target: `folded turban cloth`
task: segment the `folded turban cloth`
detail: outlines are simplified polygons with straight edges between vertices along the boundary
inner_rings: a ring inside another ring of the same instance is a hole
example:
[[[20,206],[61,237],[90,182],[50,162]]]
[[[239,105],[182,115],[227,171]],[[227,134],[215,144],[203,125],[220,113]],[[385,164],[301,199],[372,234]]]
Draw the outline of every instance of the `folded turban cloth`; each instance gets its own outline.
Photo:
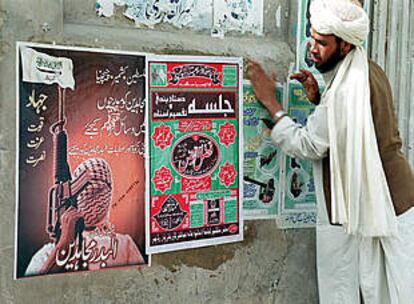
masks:
[[[315,0],[311,2],[310,11],[311,17],[310,19],[312,26],[316,32],[325,35],[332,34],[343,39],[345,41],[354,45],[361,45],[366,40],[369,30],[369,20],[367,15],[363,8],[355,4],[348,0]]]

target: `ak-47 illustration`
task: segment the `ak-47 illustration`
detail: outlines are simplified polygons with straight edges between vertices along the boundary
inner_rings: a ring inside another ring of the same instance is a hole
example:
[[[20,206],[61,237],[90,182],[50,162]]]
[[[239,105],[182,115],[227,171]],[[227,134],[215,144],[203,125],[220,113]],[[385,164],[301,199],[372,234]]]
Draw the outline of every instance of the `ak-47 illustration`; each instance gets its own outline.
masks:
[[[50,188],[49,193],[47,231],[51,239],[53,239],[57,242],[61,235],[61,214],[66,210],[72,206],[77,209],[76,194],[84,187],[86,183],[81,181],[86,181],[87,179],[80,177],[76,182],[72,182],[69,164],[67,158],[67,142],[68,140],[65,128],[66,119],[64,113],[64,104],[65,90],[58,87],[59,101],[58,121],[51,126],[50,131],[53,135],[54,169],[54,174],[55,184]],[[82,244],[82,232],[84,228],[84,223],[82,218],[76,224],[76,234],[79,239],[79,244]]]

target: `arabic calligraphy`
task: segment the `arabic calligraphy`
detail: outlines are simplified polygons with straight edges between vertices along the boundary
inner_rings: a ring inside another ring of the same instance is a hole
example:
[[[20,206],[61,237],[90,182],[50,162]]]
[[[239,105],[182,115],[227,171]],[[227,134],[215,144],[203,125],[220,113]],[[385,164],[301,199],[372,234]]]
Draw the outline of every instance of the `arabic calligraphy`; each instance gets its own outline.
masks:
[[[194,98],[189,106],[188,111],[191,114],[218,114],[216,113],[230,114],[234,113],[234,110],[231,105],[229,101],[230,100],[225,99],[224,102],[224,106],[226,107],[223,107],[223,97],[221,93],[219,96],[218,105],[214,102],[207,103],[202,109],[198,109],[196,106],[196,99]]]
[[[279,222],[283,221],[282,227],[286,228],[291,227],[297,227],[300,225],[308,225],[312,226],[316,224],[316,212],[301,212],[299,213],[295,213],[283,215],[278,221]]]
[[[176,85],[182,79],[193,77],[199,77],[209,79],[214,85],[221,84],[220,73],[218,73],[217,69],[209,66],[197,64],[191,65],[186,65],[175,67],[173,68],[173,72],[170,72],[171,80],[170,78],[169,83]]]
[[[237,174],[237,173],[233,164],[229,164],[227,161],[223,166],[220,167],[219,174],[218,174],[220,181],[220,183],[228,187],[233,183],[235,182],[235,178]]]
[[[40,94],[37,100],[35,97],[35,90],[33,89],[31,94],[28,99],[29,99],[29,101],[26,105],[27,108],[33,107],[35,110],[36,114],[39,114],[47,110],[47,105],[46,107],[45,103],[48,97],[44,94]]]
[[[68,155],[79,156],[88,155],[88,156],[104,154],[119,154],[123,153],[130,154],[137,154],[143,157],[144,153],[144,143],[141,141],[137,141],[137,142],[129,144],[110,145],[106,144],[102,144],[92,145],[85,143],[82,145],[73,145],[68,148]]]
[[[97,240],[93,239],[88,242],[85,238],[80,246],[81,247],[77,246],[77,242],[71,242],[69,248],[60,250],[56,255],[55,259],[57,267],[63,267],[69,271],[75,271],[81,269],[87,269],[89,264],[98,264],[99,262],[101,268],[105,268],[109,259],[116,259],[118,252],[118,248],[119,240],[115,236],[111,236],[111,239],[109,248],[100,245]]]
[[[210,189],[211,187],[211,177],[209,176],[204,176],[206,177],[198,178],[182,178],[181,185],[181,190],[185,192],[194,191],[206,191]]]
[[[187,136],[178,141],[173,148],[172,155],[172,163],[175,170],[181,175],[189,177],[199,177],[210,173],[217,166],[219,158],[219,150],[216,143],[210,138],[202,134],[197,134],[195,135]]]
[[[180,205],[174,197],[169,196],[162,205],[160,210],[154,217],[161,228],[168,230],[172,230],[180,226],[184,219],[187,214],[184,210],[182,210]]]
[[[218,133],[218,135],[220,139],[220,143],[224,144],[227,147],[235,142],[235,138],[237,133],[234,125],[228,122],[224,123],[226,124],[220,125],[220,129]]]
[[[46,151],[42,151],[40,155],[37,157],[33,155],[30,155],[26,160],[26,164],[29,164],[33,166],[31,167],[36,167],[40,162],[45,160],[46,158]]]
[[[221,225],[217,225],[198,228],[181,231],[169,231],[158,233],[153,233],[150,241],[152,245],[160,245],[173,243],[178,242],[184,242],[188,241],[208,238],[213,236],[216,237],[230,235],[238,231],[237,225],[231,224],[223,224]],[[237,231],[234,231],[236,227]]]
[[[212,130],[212,121],[210,120],[189,120],[185,121],[179,121],[178,131],[182,132],[201,132],[208,131]]]
[[[154,141],[154,145],[159,148],[163,150],[167,147],[171,145],[171,141],[173,137],[173,135],[170,127],[165,125],[166,124],[160,124],[162,125],[155,127],[154,132],[151,137]]]
[[[97,110],[106,110],[109,112],[118,112],[124,110],[128,112],[138,114],[143,112],[145,108],[145,100],[142,98],[133,97],[131,101],[128,97],[132,94],[130,90],[125,93],[125,96],[119,99],[115,97],[106,97],[102,100],[97,100]]]
[[[153,108],[152,115],[153,119],[200,118],[204,117],[213,118],[233,118],[236,114],[236,98],[234,93],[230,92],[223,92],[219,93],[213,92],[178,92],[174,93],[158,91],[160,92],[152,92],[152,100]]]
[[[44,117],[39,117],[39,123],[37,124],[30,124],[27,129],[28,132],[31,133],[37,133],[41,132],[44,126]]]
[[[171,184],[173,180],[173,178],[171,174],[171,170],[168,169],[163,166],[160,169],[156,170],[154,175],[152,179],[152,182],[155,188],[156,189],[162,192],[165,192],[166,190],[171,188]]]
[[[44,161],[46,158],[46,151],[44,150],[39,153],[37,152],[44,142],[45,141],[45,137],[41,135],[44,125],[44,117],[39,115],[48,109],[46,103],[48,96],[44,94],[40,94],[36,98],[36,92],[34,88],[28,98],[28,103],[26,104],[26,108],[33,109],[37,117],[37,122],[29,124],[26,130],[29,134],[33,135],[35,137],[30,138],[26,144],[26,147],[34,151],[30,154],[28,158],[26,158],[25,163],[32,166],[33,168],[38,166],[40,162]]]
[[[112,86],[119,83],[124,82],[128,86],[138,83],[138,81],[145,81],[145,73],[140,73],[137,67],[131,76],[128,72],[129,68],[127,64],[126,66],[120,66],[119,72],[113,73],[110,69],[106,68],[102,70],[96,70],[96,83],[102,85],[110,81]]]

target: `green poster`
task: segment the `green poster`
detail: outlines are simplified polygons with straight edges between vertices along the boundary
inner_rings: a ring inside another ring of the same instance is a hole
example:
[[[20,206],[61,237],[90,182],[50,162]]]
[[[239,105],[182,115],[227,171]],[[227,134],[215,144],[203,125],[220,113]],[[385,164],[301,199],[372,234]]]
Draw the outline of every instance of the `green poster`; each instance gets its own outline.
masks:
[[[267,111],[256,98],[249,82],[245,82],[243,88],[244,101],[243,104],[243,126],[244,148],[244,180],[243,211],[245,219],[255,219],[276,218],[278,210],[279,197],[280,162],[281,156],[279,149],[274,144],[270,136],[271,129],[273,125],[272,119]],[[277,84],[277,98],[279,102],[283,102],[283,85]]]
[[[148,83],[148,168],[147,185],[149,190],[147,220],[147,252],[153,253],[205,246],[242,240],[243,236],[240,193],[241,169],[240,153],[241,149],[241,70],[241,58],[227,58],[215,59],[178,56],[156,56],[148,59],[147,68],[150,72]]]
[[[316,198],[314,181],[312,171],[312,165],[311,161],[286,156],[284,164],[284,175],[283,190],[282,197],[284,202],[280,205],[278,223],[283,228],[293,228],[314,226],[316,222]],[[299,82],[294,81],[288,83],[288,105],[287,110],[290,117],[298,124],[305,125],[307,121],[307,117],[313,112],[315,106],[308,101],[302,86]]]

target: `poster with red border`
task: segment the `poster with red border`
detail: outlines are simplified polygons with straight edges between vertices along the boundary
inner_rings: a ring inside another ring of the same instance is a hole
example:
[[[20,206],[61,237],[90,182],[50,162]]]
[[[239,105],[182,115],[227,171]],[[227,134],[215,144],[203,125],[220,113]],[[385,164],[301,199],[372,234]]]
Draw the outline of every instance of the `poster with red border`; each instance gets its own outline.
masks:
[[[16,239],[15,278],[44,275],[69,273],[148,264],[150,258],[145,253],[145,190],[144,131],[146,78],[145,73],[145,54],[97,49],[81,48],[40,44],[18,43],[16,50],[17,115],[16,178]]]
[[[242,58],[212,57],[165,56],[147,56],[147,98],[148,102],[147,119],[147,156],[146,247],[147,253],[154,253],[206,246],[239,241],[243,240],[242,187],[242,166],[243,162],[242,145]]]

